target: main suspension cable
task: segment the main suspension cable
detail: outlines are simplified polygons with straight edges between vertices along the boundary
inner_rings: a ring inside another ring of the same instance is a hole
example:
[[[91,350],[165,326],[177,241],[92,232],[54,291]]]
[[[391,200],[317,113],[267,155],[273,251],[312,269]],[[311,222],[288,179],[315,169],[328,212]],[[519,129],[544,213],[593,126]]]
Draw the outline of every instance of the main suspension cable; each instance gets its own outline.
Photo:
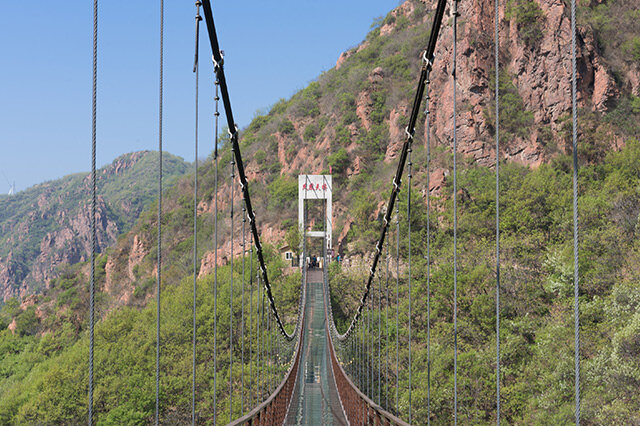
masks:
[[[162,169],[163,161],[162,148],[163,126],[163,84],[164,30],[164,0],[160,0],[160,53],[159,76],[159,121],[158,125],[159,129],[158,139],[159,153],[159,160],[158,167],[159,171],[158,190],[158,207],[157,218],[158,222],[157,227],[158,238],[157,245],[157,271],[156,294],[156,302],[157,306],[156,313],[156,361],[155,382],[156,387],[155,391],[155,425],[158,426],[159,422],[159,405],[160,383],[159,379],[160,365],[160,310],[162,254],[162,193],[163,189],[162,180],[163,174]]]
[[[392,212],[401,187],[401,181],[407,157],[410,144],[414,138],[415,128],[424,92],[424,83],[427,77],[428,72],[432,69],[435,48],[438,36],[441,26],[446,4],[446,0],[438,0],[438,2],[427,48],[422,55],[422,63],[421,72],[412,107],[408,125],[405,130],[406,136],[399,158],[398,166],[393,181],[393,185],[379,238],[373,260],[372,265],[369,270],[369,276],[358,308],[347,330],[344,334],[337,334],[338,340],[345,340],[361,316],[371,288],[377,266],[381,255],[382,249],[391,221]]]
[[[194,143],[195,147],[194,152],[194,209],[193,211],[194,219],[193,271],[193,294],[192,355],[192,410],[191,414],[193,426],[196,422],[196,333],[197,285],[197,260],[198,256],[197,247],[197,229],[198,183],[198,130],[199,108],[199,30],[199,24],[202,19],[200,15],[200,1],[196,1],[196,14],[195,21],[196,25],[195,36],[195,50],[193,71],[195,74],[195,120]]]
[[[286,331],[279,315],[272,292],[264,259],[263,251],[258,232],[257,227],[255,214],[252,206],[247,179],[239,145],[239,132],[233,116],[228,88],[225,76],[223,58],[220,49],[214,23],[210,0],[203,0],[203,9],[213,56],[214,70],[220,84],[221,93],[226,115],[228,127],[231,137],[231,143],[233,152],[238,169],[238,175],[245,205],[255,243],[257,257],[261,271],[267,298],[274,315],[279,331],[290,341],[294,339],[298,329],[290,334]]]

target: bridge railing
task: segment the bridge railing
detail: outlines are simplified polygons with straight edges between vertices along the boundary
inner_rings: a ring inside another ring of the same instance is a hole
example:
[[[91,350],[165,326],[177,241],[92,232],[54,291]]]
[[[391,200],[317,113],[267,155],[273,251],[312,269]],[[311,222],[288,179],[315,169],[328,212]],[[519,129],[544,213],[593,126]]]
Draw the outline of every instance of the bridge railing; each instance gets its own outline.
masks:
[[[365,424],[370,425],[409,425],[409,424],[385,410],[360,391],[351,380],[344,370],[336,355],[331,336],[328,340],[330,356],[337,388],[348,420],[350,424],[357,425]],[[327,333],[330,337],[332,334],[327,323]]]
[[[299,311],[298,323],[296,329],[298,339],[295,352],[292,363],[285,377],[273,393],[261,404],[245,415],[228,424],[230,425],[280,425],[284,424],[292,398],[298,376],[300,360],[302,352],[302,346],[301,329],[304,322],[305,310],[301,307],[304,307],[306,300],[306,286],[302,284],[301,288],[302,293]],[[302,283],[306,283],[306,268],[303,268],[303,272]]]
[[[333,340],[338,335],[333,317],[330,295],[330,289],[327,268],[324,269],[323,275],[325,298],[325,314],[327,319],[326,326],[328,338],[329,350],[336,385],[345,413],[350,424],[357,425],[365,424],[368,425],[410,425],[401,419],[385,410],[364,394],[352,381],[344,369],[334,349]]]

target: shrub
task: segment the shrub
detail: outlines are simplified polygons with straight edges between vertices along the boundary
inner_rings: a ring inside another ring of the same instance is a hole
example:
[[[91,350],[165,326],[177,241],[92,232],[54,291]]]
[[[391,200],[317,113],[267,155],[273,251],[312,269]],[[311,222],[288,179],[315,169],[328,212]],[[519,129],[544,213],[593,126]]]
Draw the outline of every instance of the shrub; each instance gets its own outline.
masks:
[[[500,75],[499,89],[500,91],[500,120],[501,142],[507,143],[512,136],[527,137],[530,129],[533,124],[533,113],[525,109],[524,103],[517,89],[513,84],[510,76],[506,71],[502,71]],[[484,112],[492,131],[495,135],[495,129],[493,126],[495,122],[495,98]],[[490,88],[491,92],[495,90],[495,73],[491,71]]]
[[[254,132],[258,131],[261,127],[268,123],[269,119],[267,116],[261,115],[260,116],[256,116],[251,122],[247,129],[247,132]]]
[[[16,318],[16,327],[15,332],[20,336],[31,335],[35,335],[37,331],[38,324],[38,320],[35,313],[35,306],[30,306],[22,313]]]
[[[538,4],[533,0],[508,0],[505,16],[507,20],[515,19],[516,24],[519,32],[522,37],[525,44],[530,45],[534,44],[540,40],[542,36],[542,27],[541,20],[543,13]]]
[[[630,40],[623,44],[623,50],[626,54],[630,56],[633,61],[638,62],[640,61],[640,36],[635,36]]]
[[[282,98],[274,104],[271,108],[269,115],[274,116],[272,115],[277,115],[285,112],[289,105],[289,102],[283,98]]]
[[[264,150],[260,149],[255,152],[254,157],[255,161],[259,164],[261,164],[265,161],[266,157],[266,154]]]
[[[289,135],[294,133],[295,132],[295,128],[290,120],[289,120],[285,118],[281,122],[278,128],[278,130],[281,134],[285,135]]]
[[[337,174],[341,174],[346,171],[346,169],[350,163],[349,157],[348,153],[344,147],[341,147],[339,150],[332,154],[327,157],[327,163],[332,167],[332,171]]]
[[[384,120],[387,114],[386,107],[386,94],[381,91],[375,91],[370,94],[372,105],[372,110],[370,116],[372,123],[377,124],[381,124]]]
[[[316,137],[319,133],[319,129],[314,123],[310,123],[305,129],[303,135],[304,140],[308,142],[314,142]]]
[[[271,196],[269,200],[269,205],[276,206],[289,205],[297,196],[298,187],[297,180],[286,176],[278,176],[275,180],[268,185],[268,192]]]

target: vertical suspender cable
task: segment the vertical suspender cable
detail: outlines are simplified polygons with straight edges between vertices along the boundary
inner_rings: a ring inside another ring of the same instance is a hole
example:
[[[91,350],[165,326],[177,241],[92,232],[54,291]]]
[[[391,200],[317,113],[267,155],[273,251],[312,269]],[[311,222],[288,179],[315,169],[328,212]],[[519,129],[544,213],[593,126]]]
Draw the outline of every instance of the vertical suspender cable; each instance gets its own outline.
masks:
[[[197,222],[198,184],[198,128],[199,96],[199,65],[198,61],[199,57],[199,24],[202,19],[200,15],[200,1],[196,1],[196,5],[197,11],[195,20],[196,24],[195,54],[193,71],[195,74],[195,120],[194,143],[195,147],[194,154],[195,159],[194,164],[194,227],[193,264],[193,302],[192,347],[192,425],[196,424],[196,410],[195,406],[196,388],[196,319],[197,297]]]
[[[242,277],[241,310],[241,325],[240,329],[241,349],[241,417],[244,412],[244,341],[244,329],[245,325],[244,316],[245,276],[245,265],[246,243],[245,224],[246,226],[246,209],[243,205],[242,212],[243,212],[242,227]]]
[[[578,257],[579,253],[578,248],[578,179],[577,132],[577,102],[576,98],[577,86],[576,43],[576,0],[571,0],[572,62],[572,132],[573,154],[573,233],[574,255],[574,355],[575,377],[575,419],[576,425],[580,425],[580,345],[579,322],[579,266]]]
[[[453,158],[454,180],[453,186],[454,232],[454,254],[453,252],[454,260],[454,326],[454,424],[457,425],[457,407],[458,403],[457,386],[457,351],[458,347],[457,340],[457,139],[456,116],[456,93],[457,77],[456,73],[457,39],[457,21],[458,13],[457,8],[458,4],[458,0],[454,0],[453,3]]]
[[[400,272],[399,263],[399,253],[400,231],[399,219],[400,215],[399,208],[399,202],[396,207],[396,409],[399,413],[399,328],[399,311],[400,307],[399,300],[399,276]]]
[[[259,405],[260,383],[261,374],[260,365],[260,321],[259,323],[260,315],[260,276],[258,270],[256,273],[257,292],[256,305],[256,406]]]
[[[250,291],[249,300],[249,325],[248,329],[249,339],[249,381],[250,385],[249,392],[249,406],[251,406],[252,392],[252,386],[254,385],[253,378],[253,359],[252,355],[253,353],[252,344],[253,346],[252,338],[253,316],[253,236],[251,233],[250,242],[250,249],[249,272],[249,287]]]
[[[156,312],[156,363],[155,380],[156,384],[155,401],[155,424],[158,426],[159,422],[159,401],[160,385],[159,381],[160,359],[160,307],[161,285],[162,249],[161,226],[162,218],[162,165],[163,161],[162,148],[163,124],[163,79],[164,27],[164,0],[160,0],[160,53],[159,76],[159,133],[158,137],[159,153],[159,161],[158,166],[159,170],[158,191],[158,197],[157,228],[158,234],[157,267],[156,300],[157,307]]]
[[[385,312],[386,334],[386,341],[385,339],[386,347],[386,363],[385,386],[385,410],[388,411],[389,409],[388,403],[389,401],[389,346],[390,342],[389,321],[389,311],[390,307],[389,290],[389,274],[390,252],[390,246],[389,241],[387,241],[386,272],[386,301]]]
[[[381,363],[381,350],[382,330],[381,315],[382,293],[382,274],[380,274],[378,281],[378,310],[377,314],[378,318],[378,349],[377,353],[378,361],[378,380],[377,384],[378,388],[378,404],[381,405],[381,370],[382,372]]]
[[[98,1],[94,0],[93,7],[93,52],[92,97],[92,146],[91,175],[92,195],[90,219],[91,221],[91,275],[90,290],[89,323],[90,348],[89,351],[89,384],[88,422],[90,426],[93,425],[93,392],[94,388],[93,377],[94,355],[94,324],[95,302],[95,270],[96,248],[96,159],[97,133],[97,43],[98,21]]]
[[[213,355],[213,412],[214,426],[217,421],[217,305],[218,285],[217,281],[218,261],[218,161],[218,134],[219,106],[219,82],[216,77],[215,86],[215,114],[214,157],[215,168],[214,187],[214,315],[214,333],[213,342],[214,346]]]
[[[233,277],[234,238],[234,191],[235,169],[235,162],[232,158],[231,163],[230,190],[231,190],[230,211],[230,263],[230,312],[229,317],[230,321],[229,326],[229,411],[229,422],[233,421],[233,337],[233,289],[234,282]]]
[[[430,265],[431,261],[430,244],[431,235],[430,224],[430,76],[428,75],[425,82],[426,86],[426,125],[426,141],[427,149],[426,172],[427,185],[426,196],[426,207],[427,257],[426,273],[427,295],[427,424],[430,425],[431,412],[431,408],[430,404],[431,400],[431,362],[430,315]]]
[[[495,162],[496,184],[496,423],[499,426],[500,422],[500,195],[499,172],[499,162],[500,158],[499,151],[500,147],[499,140],[499,115],[500,111],[499,104],[499,10],[499,0],[495,0],[495,49],[494,53],[495,57],[495,114],[496,158]]]
[[[412,352],[411,354],[412,347],[411,343],[412,335],[411,321],[412,315],[412,294],[411,271],[411,194],[412,172],[412,148],[413,136],[411,136],[409,140],[408,157],[408,170],[407,193],[407,215],[408,237],[408,283],[409,291],[408,300],[409,304],[408,317],[408,338],[409,360],[409,425],[412,421]],[[409,134],[413,135],[414,132],[412,128]]]

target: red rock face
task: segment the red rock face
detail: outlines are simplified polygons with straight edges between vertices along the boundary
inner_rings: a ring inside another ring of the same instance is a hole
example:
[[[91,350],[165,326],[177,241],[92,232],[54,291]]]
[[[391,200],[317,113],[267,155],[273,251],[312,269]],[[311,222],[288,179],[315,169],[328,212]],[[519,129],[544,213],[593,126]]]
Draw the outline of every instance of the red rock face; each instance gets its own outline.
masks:
[[[542,11],[541,25],[543,32],[541,39],[533,45],[527,45],[522,38],[514,20],[505,20],[505,3],[500,8],[500,66],[508,72],[528,111],[533,112],[534,124],[529,138],[515,138],[503,146],[502,157],[535,167],[545,160],[538,130],[545,127],[556,133],[559,129],[559,119],[571,110],[571,89],[570,22],[567,8],[562,0],[536,0]],[[489,129],[494,124],[488,122],[484,112],[493,96],[487,83],[494,70],[493,42],[494,22],[493,4],[482,0],[474,0],[458,4],[466,25],[460,25],[458,37],[457,89],[458,111],[457,116],[458,152],[473,156],[480,164],[492,164],[495,160],[495,151]],[[605,113],[619,96],[612,73],[598,52],[592,31],[588,28],[580,28],[577,47],[578,79],[578,98],[580,107],[586,106]],[[452,70],[452,28],[449,21],[443,26],[439,45],[436,50],[436,60],[432,76],[432,126],[436,143],[452,144],[453,105],[452,100],[453,81],[450,77]]]
[[[500,63],[502,71],[508,73],[527,110],[533,114],[533,124],[527,137],[513,137],[501,147],[501,157],[534,167],[545,161],[541,129],[548,129],[557,140],[560,118],[571,112],[571,45],[569,12],[563,0],[535,0],[542,12],[539,24],[542,30],[541,38],[531,45],[525,42],[514,18],[505,19],[506,2],[500,3]],[[457,49],[457,132],[459,152],[473,157],[481,164],[490,165],[495,162],[495,145],[492,134],[493,122],[488,122],[487,114],[493,95],[488,83],[494,72],[494,5],[486,0],[471,0],[459,3],[460,18]],[[577,53],[579,107],[586,107],[601,113],[607,112],[621,95],[611,70],[599,52],[592,28],[578,28]],[[447,9],[435,54],[435,62],[431,77],[431,139],[434,144],[453,145],[452,56],[453,44],[451,11]],[[386,120],[389,125],[390,143],[385,158],[386,163],[394,159],[404,137],[404,130],[398,124],[398,118],[406,113],[407,105],[397,105]],[[357,114],[364,128],[368,130],[372,124],[369,118],[371,112],[369,92],[359,93],[357,100]],[[390,13],[394,18],[411,16],[415,10],[414,3],[407,1]],[[640,77],[632,71],[627,77],[633,90],[640,91]],[[379,34],[384,37],[391,36],[396,27],[395,21],[382,26]],[[340,66],[352,55],[360,50],[361,46],[343,53],[338,61]],[[384,79],[383,70],[374,71],[369,78]],[[424,0],[427,9],[435,10],[435,0]],[[414,27],[430,21],[430,12],[421,23],[413,23]]]

